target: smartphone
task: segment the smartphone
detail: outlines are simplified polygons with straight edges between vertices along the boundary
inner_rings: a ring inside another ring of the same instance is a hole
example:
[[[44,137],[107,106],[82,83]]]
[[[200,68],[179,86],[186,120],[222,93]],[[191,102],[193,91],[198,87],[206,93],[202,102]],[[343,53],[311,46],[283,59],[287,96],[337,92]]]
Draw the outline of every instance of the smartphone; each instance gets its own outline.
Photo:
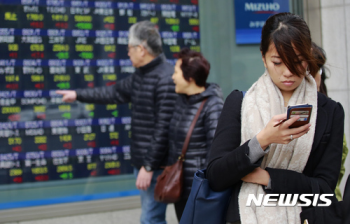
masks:
[[[303,105],[288,106],[287,113],[287,119],[289,119],[295,116],[298,116],[301,117],[288,128],[294,128],[302,126],[309,123],[310,121],[311,114],[312,110],[312,105],[306,104],[301,104]]]

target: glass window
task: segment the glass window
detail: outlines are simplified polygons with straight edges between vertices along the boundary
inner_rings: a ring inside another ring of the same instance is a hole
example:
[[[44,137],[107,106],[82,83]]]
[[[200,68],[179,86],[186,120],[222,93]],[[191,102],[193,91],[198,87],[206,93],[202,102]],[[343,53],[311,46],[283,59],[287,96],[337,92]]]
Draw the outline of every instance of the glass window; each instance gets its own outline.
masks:
[[[170,63],[174,64],[178,53],[185,46],[193,50],[200,51],[198,1],[187,0],[166,1],[138,0],[130,2],[122,1],[68,1],[56,0],[40,1],[36,0],[24,1],[14,1],[0,0],[0,21],[2,25],[0,32],[0,109],[0,209],[5,209],[128,196],[140,194],[135,185],[135,179],[130,161],[131,111],[131,104],[120,105],[112,104],[105,105],[76,103],[63,103],[60,95],[56,94],[54,90],[60,90],[106,86],[111,86],[135,71],[127,55],[128,30],[131,25],[142,20],[149,20],[159,26],[164,46],[164,52]]]

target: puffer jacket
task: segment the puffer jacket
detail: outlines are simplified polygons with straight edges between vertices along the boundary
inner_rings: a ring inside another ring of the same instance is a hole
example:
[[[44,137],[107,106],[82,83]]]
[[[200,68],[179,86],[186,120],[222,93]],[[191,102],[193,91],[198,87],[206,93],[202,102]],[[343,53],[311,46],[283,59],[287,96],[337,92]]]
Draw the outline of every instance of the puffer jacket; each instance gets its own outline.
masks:
[[[77,100],[84,102],[102,104],[115,104],[132,103],[131,120],[131,147],[130,145],[131,161],[133,166],[139,169],[142,166],[149,166],[154,170],[158,169],[166,164],[166,158],[168,146],[168,134],[169,124],[174,108],[174,104],[177,96],[175,92],[175,87],[171,77],[174,70],[173,66],[167,62],[163,53],[145,66],[136,69],[135,73],[122,80],[117,81],[116,85],[101,87],[90,89],[81,89],[77,90]]]
[[[205,91],[199,94],[189,96],[182,94],[177,97],[174,113],[170,123],[169,134],[169,146],[168,165],[173,165],[181,154],[182,148],[189,128],[195,116],[202,101],[206,98],[208,99],[203,108],[197,121],[191,136],[188,148],[185,156],[184,167],[184,181],[182,198],[188,198],[191,189],[194,173],[199,169],[205,168],[207,164],[207,157],[212,141],[220,114],[223,107],[223,99],[220,87],[216,84],[207,84]]]

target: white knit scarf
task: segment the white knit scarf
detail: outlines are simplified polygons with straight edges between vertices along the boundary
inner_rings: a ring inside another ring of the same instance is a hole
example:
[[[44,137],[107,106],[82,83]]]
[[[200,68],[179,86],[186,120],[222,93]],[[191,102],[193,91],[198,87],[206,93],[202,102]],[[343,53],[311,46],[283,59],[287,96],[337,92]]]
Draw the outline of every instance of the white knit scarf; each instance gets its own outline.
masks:
[[[312,124],[308,133],[298,139],[293,140],[288,144],[271,144],[269,153],[264,156],[261,168],[265,169],[266,167],[291,170],[301,173],[306,165],[312,147],[315,130],[317,113],[317,89],[315,81],[308,73],[299,86],[294,92],[288,103],[290,105],[303,104],[307,103],[313,105],[310,123]],[[284,103],[284,99],[279,88],[275,85],[266,71],[252,86],[247,92],[243,100],[241,116],[242,116],[241,143],[242,144],[257,135],[266,125],[274,115],[285,113]],[[256,198],[261,194],[265,194],[261,185],[243,182],[239,195],[239,209],[242,224],[301,224],[300,217],[301,208],[297,206],[293,207],[263,207],[265,206],[258,207],[251,203],[251,207],[246,206],[247,200],[249,194],[255,194]]]

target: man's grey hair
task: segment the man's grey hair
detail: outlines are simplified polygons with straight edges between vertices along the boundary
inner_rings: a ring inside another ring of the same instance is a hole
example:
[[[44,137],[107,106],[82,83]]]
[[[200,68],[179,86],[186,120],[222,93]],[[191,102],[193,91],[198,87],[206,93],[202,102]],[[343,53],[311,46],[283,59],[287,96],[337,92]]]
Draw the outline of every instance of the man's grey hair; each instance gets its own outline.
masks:
[[[148,52],[148,53],[156,57],[163,52],[162,47],[162,43],[160,35],[157,26],[149,21],[143,21],[136,23],[129,28],[129,45],[135,46],[139,45],[143,45]]]

